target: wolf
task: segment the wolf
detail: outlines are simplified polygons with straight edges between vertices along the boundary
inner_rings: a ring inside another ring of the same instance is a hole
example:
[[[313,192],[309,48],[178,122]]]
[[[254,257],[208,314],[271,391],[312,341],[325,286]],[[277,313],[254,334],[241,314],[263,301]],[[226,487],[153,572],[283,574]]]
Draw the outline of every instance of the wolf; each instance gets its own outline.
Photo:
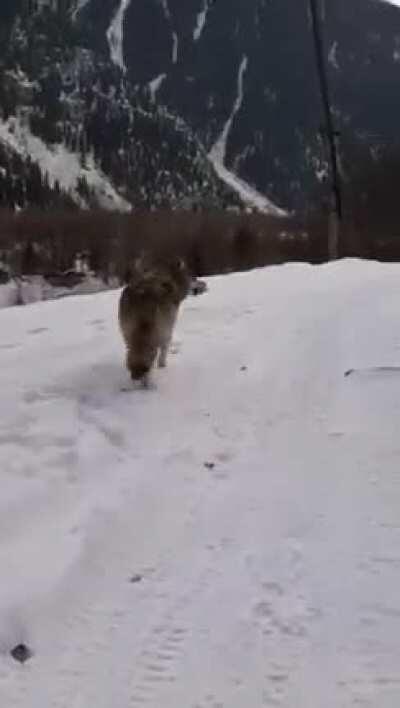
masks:
[[[126,365],[132,380],[142,382],[145,387],[149,386],[150,374],[156,361],[159,367],[165,367],[167,363],[167,356],[180,306],[190,291],[191,278],[185,262],[182,258],[163,259],[162,261],[150,261],[140,258],[134,265],[127,283],[120,296],[118,313],[119,325],[126,348]]]

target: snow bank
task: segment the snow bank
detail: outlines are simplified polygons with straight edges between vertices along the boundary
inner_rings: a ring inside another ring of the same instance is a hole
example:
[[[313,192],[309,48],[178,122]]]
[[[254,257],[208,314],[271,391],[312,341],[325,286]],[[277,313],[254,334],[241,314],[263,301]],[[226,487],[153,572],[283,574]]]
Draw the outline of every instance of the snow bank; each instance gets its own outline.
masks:
[[[32,276],[28,278],[13,278],[7,283],[0,285],[0,308],[10,307],[21,304],[31,304],[45,299],[45,282],[41,276]]]
[[[18,297],[19,289],[15,281],[12,280],[7,283],[0,285],[0,308],[9,307],[18,304]]]
[[[73,287],[53,286],[41,276],[24,276],[23,278],[13,279],[8,283],[0,286],[0,308],[11,307],[17,305],[26,305],[35,303],[46,300],[53,300],[66,297],[103,292],[103,291],[117,288],[119,284],[115,281],[111,281],[107,284],[102,279],[95,276],[89,275],[80,283]]]
[[[81,282],[72,287],[52,285],[50,282],[41,276],[26,276],[17,279],[13,279],[8,283],[0,286],[0,308],[11,307],[17,305],[26,305],[48,300],[54,300],[65,297],[98,293],[110,290],[114,290],[120,288],[120,281],[116,278],[110,278],[107,283],[100,278],[92,274],[88,274]],[[191,294],[197,296],[206,292],[207,288],[206,282],[196,278],[192,280],[191,290]]]

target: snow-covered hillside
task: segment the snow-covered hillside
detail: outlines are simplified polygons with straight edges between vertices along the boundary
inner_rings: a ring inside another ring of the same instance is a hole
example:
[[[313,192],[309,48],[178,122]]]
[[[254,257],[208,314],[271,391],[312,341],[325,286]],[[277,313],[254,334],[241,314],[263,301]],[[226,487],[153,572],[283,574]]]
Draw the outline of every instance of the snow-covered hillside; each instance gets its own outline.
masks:
[[[119,0],[104,4],[86,0],[10,3],[0,7],[0,201],[2,206],[21,209],[32,207],[65,209],[75,205],[126,211],[136,208],[154,208],[167,205],[173,208],[241,206],[242,202],[234,189],[218,176],[207,157],[207,149],[193,128],[175,111],[171,111],[157,101],[161,83],[154,83],[158,72],[143,86],[129,79],[124,52],[124,37],[129,36],[129,48],[132,44],[127,22],[131,9],[130,0]],[[39,39],[32,45],[29,40],[32,36]],[[91,12],[97,13],[92,21]]]
[[[156,374],[156,390],[121,392],[127,380],[116,322],[117,292],[1,311],[0,532],[0,704],[17,708],[129,708],[290,707],[303,708],[398,707],[400,700],[398,671],[400,599],[399,510],[400,506],[398,426],[400,371],[390,367],[400,362],[399,309],[400,267],[348,261],[321,267],[289,265],[209,281],[209,293],[186,301],[175,337],[168,370]],[[9,649],[24,641],[35,654],[22,668],[9,655]]]
[[[83,167],[77,154],[67,150],[64,145],[59,144],[51,148],[45,144],[43,140],[32,134],[28,125],[24,125],[18,118],[12,118],[5,122],[0,119],[0,142],[8,146],[19,155],[30,159],[40,167],[42,174],[47,176],[52,187],[57,182],[62,188],[73,196],[78,203],[85,206],[85,202],[79,194],[78,189],[79,179],[84,178],[98,200],[99,205],[108,209],[116,209],[120,211],[130,211],[131,206],[124,198],[119,195],[109,180],[96,166],[90,154],[86,159],[86,165]]]
[[[79,175],[79,197],[92,205],[141,208],[216,208],[248,206],[271,213],[308,211],[330,198],[326,179],[326,147],[323,139],[321,106],[313,40],[306,3],[289,0],[217,0],[155,0],[151,2],[124,0],[23,0],[2,0],[0,7],[0,102],[3,120],[21,115],[35,137],[41,140],[55,175],[61,157],[67,162],[66,177]],[[400,15],[398,5],[380,0],[338,0],[324,4],[323,36],[328,80],[340,150],[344,196],[366,171],[367,162],[371,170],[398,146],[398,119],[392,96],[399,81]],[[0,171],[6,169],[6,187],[1,190],[8,206],[22,208],[52,199],[23,194],[36,177],[2,159],[3,140],[0,134]],[[25,152],[36,160],[35,145],[30,141]],[[22,177],[25,189],[16,189],[15,180]]]

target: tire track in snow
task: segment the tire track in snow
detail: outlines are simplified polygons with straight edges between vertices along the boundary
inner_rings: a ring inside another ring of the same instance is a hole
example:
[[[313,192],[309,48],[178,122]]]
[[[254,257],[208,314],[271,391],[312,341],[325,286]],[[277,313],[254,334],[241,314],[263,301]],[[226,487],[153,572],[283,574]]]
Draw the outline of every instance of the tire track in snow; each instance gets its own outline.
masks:
[[[4,574],[13,577],[12,594],[6,593],[6,587],[0,589],[1,616],[0,647],[18,642],[22,630],[26,637],[31,634],[38,617],[58,586],[77,564],[81,563],[88,537],[101,519],[101,510],[113,503],[108,484],[106,493],[103,486],[120,458],[116,454],[124,445],[123,434],[104,421],[98,420],[95,413],[94,400],[80,393],[75,399],[72,391],[57,391],[44,387],[39,394],[24,397],[27,414],[23,412],[13,426],[13,430],[0,429],[0,446],[5,449],[5,459],[21,452],[15,459],[14,473],[21,475],[21,483],[29,481],[32,486],[31,493],[16,500],[5,497],[4,503],[0,504],[1,516],[0,563]],[[99,478],[97,466],[91,465],[82,476],[82,467],[86,456],[94,451],[103,462],[109,459],[106,474]],[[25,469],[21,459],[30,453],[34,455],[35,465],[49,482],[45,486],[42,479],[36,479],[35,469]],[[61,408],[64,425],[69,426],[65,435],[50,432]],[[45,555],[50,561],[44,573],[39,558],[36,564],[36,554],[29,554],[28,548],[35,548],[40,556]],[[32,561],[22,567],[15,563],[15,558],[32,555]],[[48,426],[49,433],[41,432]],[[12,543],[13,554],[8,553]]]
[[[193,609],[198,601],[206,595],[215,577],[216,572],[214,560],[210,555],[203,566],[201,557],[196,579],[184,583],[185,590],[178,599],[173,599],[169,608],[154,620],[151,627],[142,641],[142,649],[135,663],[135,672],[130,691],[130,705],[134,706],[149,704],[153,706],[162,705],[169,688],[178,681],[182,674],[182,664],[185,654],[185,647],[189,638],[193,634],[193,629],[191,617]]]
[[[271,576],[268,571],[259,566],[259,560],[249,557],[247,563],[250,576],[255,585],[258,599],[253,606],[252,612],[256,627],[260,633],[264,653],[268,658],[263,685],[263,705],[289,705],[291,701],[289,692],[292,677],[301,663],[302,657],[314,624],[318,619],[319,613],[307,599],[302,545],[296,538],[287,538],[280,551],[280,557],[290,560],[282,565],[291,569],[287,577]]]

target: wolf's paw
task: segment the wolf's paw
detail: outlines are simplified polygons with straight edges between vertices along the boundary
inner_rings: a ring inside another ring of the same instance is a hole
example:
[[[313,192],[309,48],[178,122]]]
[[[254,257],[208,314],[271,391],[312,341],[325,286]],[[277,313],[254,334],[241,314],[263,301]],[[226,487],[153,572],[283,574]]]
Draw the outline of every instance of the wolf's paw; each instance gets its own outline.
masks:
[[[131,392],[134,390],[134,386],[132,384],[128,384],[120,387],[120,392],[125,393]]]
[[[156,389],[156,385],[153,379],[153,377],[149,374],[145,376],[144,376],[139,384],[141,389],[148,390],[154,390]]]

